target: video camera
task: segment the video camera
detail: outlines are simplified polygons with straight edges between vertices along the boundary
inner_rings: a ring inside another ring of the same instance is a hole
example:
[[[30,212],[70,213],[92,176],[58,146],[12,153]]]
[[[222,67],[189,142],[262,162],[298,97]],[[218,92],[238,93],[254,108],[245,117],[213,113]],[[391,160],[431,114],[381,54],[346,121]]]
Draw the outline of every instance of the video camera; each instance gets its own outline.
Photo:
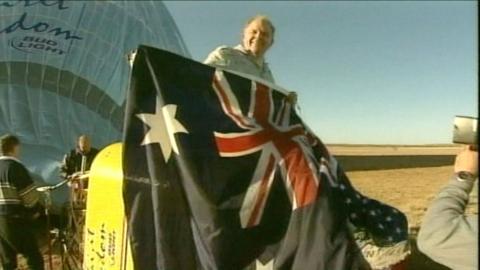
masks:
[[[463,144],[467,145],[478,146],[478,119],[474,117],[462,116],[455,116],[454,122],[453,139],[453,143]]]

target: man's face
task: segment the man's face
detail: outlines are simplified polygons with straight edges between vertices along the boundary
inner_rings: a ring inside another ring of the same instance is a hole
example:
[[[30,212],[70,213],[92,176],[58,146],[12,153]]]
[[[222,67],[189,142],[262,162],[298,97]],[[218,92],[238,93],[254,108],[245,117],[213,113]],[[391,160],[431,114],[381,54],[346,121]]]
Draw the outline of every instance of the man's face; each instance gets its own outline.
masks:
[[[256,19],[249,24],[244,30],[243,37],[243,45],[245,49],[257,57],[262,57],[270,47],[273,42],[273,34],[272,29],[270,25],[266,20]]]
[[[79,138],[78,143],[79,150],[84,153],[88,153],[90,151],[91,147],[90,139],[88,137],[84,136],[83,136]]]

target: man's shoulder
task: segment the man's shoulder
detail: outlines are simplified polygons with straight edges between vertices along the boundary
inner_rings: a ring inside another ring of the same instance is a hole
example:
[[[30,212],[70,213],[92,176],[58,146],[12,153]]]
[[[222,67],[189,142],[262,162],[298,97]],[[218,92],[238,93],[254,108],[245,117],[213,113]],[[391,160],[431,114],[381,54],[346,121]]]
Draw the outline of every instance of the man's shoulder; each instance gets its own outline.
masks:
[[[204,62],[208,64],[222,64],[217,62],[220,60],[230,59],[232,58],[241,56],[242,53],[237,49],[233,47],[223,45],[216,48],[209,54],[207,58]]]
[[[222,46],[219,46],[212,51],[212,53],[223,55],[234,54],[239,54],[240,52],[239,50],[234,47],[229,46],[225,45],[220,45]]]
[[[71,149],[67,154],[68,157],[72,157],[76,155],[77,155],[77,150],[75,149]]]
[[[0,168],[4,169],[9,168],[13,166],[15,166],[16,161],[9,159],[0,159]]]
[[[0,159],[0,168],[1,166],[2,170],[6,170],[12,172],[27,171],[26,167],[19,161],[15,159]]]
[[[0,158],[0,164],[3,164],[4,166],[8,166],[23,167],[23,164],[19,161],[17,159],[11,158],[7,158],[4,157]]]

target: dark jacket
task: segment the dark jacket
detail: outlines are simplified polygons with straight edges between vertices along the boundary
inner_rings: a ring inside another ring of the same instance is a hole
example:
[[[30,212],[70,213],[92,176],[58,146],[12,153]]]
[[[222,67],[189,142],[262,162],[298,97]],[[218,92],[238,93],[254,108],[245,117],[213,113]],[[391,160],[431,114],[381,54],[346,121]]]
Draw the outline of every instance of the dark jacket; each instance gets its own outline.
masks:
[[[40,195],[28,171],[22,163],[13,157],[2,156],[0,159],[0,215],[11,215],[20,216],[25,214],[28,209],[38,206]]]
[[[61,169],[61,174],[64,178],[68,177],[77,172],[81,172],[82,160],[83,156],[87,157],[86,158],[85,171],[89,170],[93,161],[95,157],[99,152],[96,148],[92,148],[87,154],[83,154],[80,150],[76,149],[70,150],[69,154],[65,155]]]

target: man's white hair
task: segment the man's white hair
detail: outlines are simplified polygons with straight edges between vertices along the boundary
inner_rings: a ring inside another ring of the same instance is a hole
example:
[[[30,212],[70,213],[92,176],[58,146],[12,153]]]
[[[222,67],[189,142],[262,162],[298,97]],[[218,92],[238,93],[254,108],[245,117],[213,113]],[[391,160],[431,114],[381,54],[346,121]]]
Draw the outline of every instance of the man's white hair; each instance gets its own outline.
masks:
[[[252,22],[258,20],[263,21],[269,24],[270,27],[272,31],[272,35],[275,34],[275,28],[270,18],[266,15],[260,14],[258,14],[254,16],[249,18],[246,23],[244,27],[244,29],[248,27]]]

